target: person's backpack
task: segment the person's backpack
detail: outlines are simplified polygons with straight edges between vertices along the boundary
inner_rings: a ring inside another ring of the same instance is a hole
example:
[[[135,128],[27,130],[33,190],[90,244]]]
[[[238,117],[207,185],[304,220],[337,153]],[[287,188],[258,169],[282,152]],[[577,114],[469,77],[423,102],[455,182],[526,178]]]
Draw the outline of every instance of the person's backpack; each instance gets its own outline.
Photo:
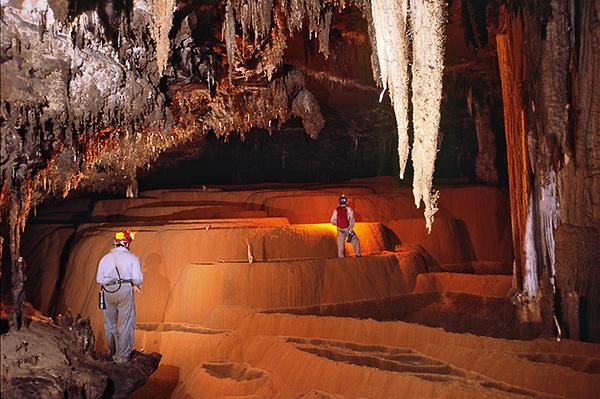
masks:
[[[336,224],[338,228],[346,228],[349,226],[348,213],[347,208],[344,206],[338,206],[336,209],[337,214],[336,217]]]

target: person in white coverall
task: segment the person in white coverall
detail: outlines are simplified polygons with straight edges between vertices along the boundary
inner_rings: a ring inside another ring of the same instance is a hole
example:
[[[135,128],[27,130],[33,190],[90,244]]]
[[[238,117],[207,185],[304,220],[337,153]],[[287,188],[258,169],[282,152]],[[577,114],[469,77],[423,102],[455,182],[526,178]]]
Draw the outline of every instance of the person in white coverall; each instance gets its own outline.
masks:
[[[346,240],[350,242],[357,257],[361,257],[360,246],[360,242],[358,237],[354,231],[355,222],[354,215],[352,208],[347,205],[347,198],[342,194],[339,198],[339,206],[334,211],[331,218],[331,223],[337,227],[338,234],[337,239],[338,257],[344,257],[344,243]]]
[[[133,349],[136,320],[136,313],[134,295],[134,290],[140,292],[140,287],[143,282],[143,275],[141,270],[139,258],[128,250],[133,237],[130,231],[116,233],[113,243],[114,248],[100,260],[97,272],[96,280],[100,284],[105,293],[104,326],[104,331],[110,353],[114,362],[121,363],[128,361]]]

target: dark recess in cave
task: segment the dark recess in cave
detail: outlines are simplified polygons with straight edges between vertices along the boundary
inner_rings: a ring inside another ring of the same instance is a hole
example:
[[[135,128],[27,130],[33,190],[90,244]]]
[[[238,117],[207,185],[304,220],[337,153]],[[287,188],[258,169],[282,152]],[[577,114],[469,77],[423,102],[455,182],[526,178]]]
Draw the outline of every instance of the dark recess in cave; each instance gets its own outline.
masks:
[[[395,137],[387,135],[363,135],[352,138],[335,131],[330,132],[324,131],[314,140],[307,136],[300,123],[289,122],[285,130],[271,134],[263,129],[252,129],[243,140],[236,134],[230,135],[227,141],[211,133],[199,144],[202,154],[196,158],[176,163],[166,154],[157,162],[169,162],[169,167],[155,171],[151,171],[139,179],[140,190],[163,187],[186,187],[204,184],[244,184],[266,182],[327,182],[373,176],[394,175],[397,170],[397,154]]]

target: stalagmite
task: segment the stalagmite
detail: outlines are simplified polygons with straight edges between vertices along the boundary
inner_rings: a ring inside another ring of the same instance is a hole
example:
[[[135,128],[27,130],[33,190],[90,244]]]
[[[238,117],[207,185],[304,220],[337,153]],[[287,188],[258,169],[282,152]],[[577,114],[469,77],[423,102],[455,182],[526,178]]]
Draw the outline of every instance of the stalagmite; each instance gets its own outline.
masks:
[[[252,254],[252,248],[250,243],[248,240],[246,241],[247,247],[248,263],[251,264],[254,262],[254,258]]]
[[[389,89],[397,124],[398,134],[398,149],[400,169],[400,177],[403,178],[409,151],[408,122],[408,107],[409,103],[408,90],[408,51],[407,16],[408,0],[395,1],[383,0],[373,0],[371,7],[376,38],[376,43],[381,81],[384,90]]]
[[[414,170],[413,191],[416,206],[420,207],[421,199],[425,205],[426,228],[431,231],[433,216],[437,209],[436,203],[439,193],[432,191],[432,181],[439,138],[438,131],[440,119],[440,105],[442,93],[442,84],[444,60],[445,24],[446,17],[445,2],[438,0],[417,0],[412,2],[410,11],[413,40],[412,79],[412,93],[414,136],[412,158]]]

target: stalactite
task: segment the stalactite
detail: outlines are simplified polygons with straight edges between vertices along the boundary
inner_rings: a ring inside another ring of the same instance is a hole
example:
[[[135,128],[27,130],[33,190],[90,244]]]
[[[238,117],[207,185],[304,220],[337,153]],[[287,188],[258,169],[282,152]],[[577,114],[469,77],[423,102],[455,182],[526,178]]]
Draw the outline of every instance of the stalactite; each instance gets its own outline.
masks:
[[[233,12],[233,8],[231,2],[231,0],[227,0],[225,11],[225,19],[223,27],[223,35],[225,39],[227,52],[228,65],[229,75],[229,79],[231,79],[232,74],[237,53],[237,47],[235,41],[235,18]]]
[[[175,134],[176,136],[185,131],[194,131],[199,135],[212,129],[218,136],[227,136],[234,131],[243,134],[254,127],[269,129],[272,120],[276,118],[281,124],[294,116],[300,117],[309,135],[316,137],[322,128],[324,123],[319,106],[314,96],[304,88],[305,84],[304,76],[301,72],[293,70],[288,73],[270,82],[267,86],[249,91],[241,91],[235,86],[222,84],[219,90],[221,95],[212,98],[206,90],[196,90],[185,93],[177,94],[174,105],[174,113],[180,116]]]
[[[223,27],[223,34],[226,44],[230,81],[250,81],[266,77],[266,81],[271,80],[274,73],[282,63],[284,50],[286,46],[286,38],[283,32],[284,26],[282,19],[279,15],[280,6],[274,7],[274,0],[228,0],[225,6],[225,19]],[[236,29],[239,24],[241,34],[241,42],[239,50],[235,40]],[[257,64],[252,68],[247,67],[248,61],[258,59]]]
[[[416,206],[420,207],[421,199],[425,205],[426,228],[431,231],[434,214],[437,210],[436,202],[439,193],[432,191],[432,182],[439,139],[440,105],[442,96],[445,38],[445,26],[446,16],[445,1],[439,0],[417,0],[412,2],[410,11],[413,41],[412,76],[412,94],[414,137],[412,156],[414,170],[413,191]]]
[[[409,151],[408,120],[409,93],[408,80],[408,64],[409,58],[408,51],[409,47],[407,25],[408,0],[397,1],[393,0],[372,0],[372,14],[381,81],[384,92],[389,86],[390,95],[396,118],[398,133],[398,149],[400,168],[400,177],[403,178]]]
[[[377,59],[372,59],[373,71],[379,71],[378,77],[375,73],[375,80],[381,83],[384,91],[389,89],[398,129],[398,149],[400,168],[400,177],[403,178],[409,151],[408,121],[409,101],[409,50],[412,42],[412,95],[414,138],[412,153],[412,161],[415,172],[413,182],[413,191],[416,206],[420,207],[421,200],[425,205],[424,214],[428,231],[431,231],[434,215],[437,210],[436,204],[439,193],[432,190],[432,181],[439,140],[440,105],[441,101],[444,58],[446,13],[445,2],[438,0],[420,0],[410,1],[375,0],[371,1],[371,16],[374,27],[368,31],[377,53]]]
[[[152,35],[156,44],[156,60],[159,74],[162,75],[164,69],[167,64],[170,48],[169,34],[172,24],[174,4],[174,0],[148,0],[152,2],[152,15],[153,19],[152,30]]]
[[[367,31],[371,47],[371,67],[373,79],[380,88],[382,85],[381,76],[381,72],[379,64],[379,57],[377,47],[377,37],[375,32],[373,16],[372,5],[370,5],[363,8],[363,15],[367,23]]]
[[[305,130],[311,138],[316,139],[323,128],[325,123],[322,115],[320,109],[318,102],[312,93],[305,89],[301,89],[295,96],[292,101],[291,110],[291,115],[301,118]]]
[[[332,13],[331,8],[325,12],[323,22],[318,31],[319,35],[319,51],[323,54],[326,59],[329,55],[329,35],[331,27]]]
[[[271,31],[271,38],[270,42],[261,52],[260,60],[255,70],[259,74],[265,74],[269,82],[272,78],[273,74],[278,70],[283,60],[284,52],[287,45],[287,39],[285,29],[285,18],[280,6],[276,6],[273,14],[274,22]]]
[[[272,13],[274,0],[234,0],[231,3],[232,11],[235,11],[235,17],[237,22],[241,24],[243,37],[248,37],[248,33],[252,32],[256,44],[257,43],[268,35],[271,28],[272,18]]]

